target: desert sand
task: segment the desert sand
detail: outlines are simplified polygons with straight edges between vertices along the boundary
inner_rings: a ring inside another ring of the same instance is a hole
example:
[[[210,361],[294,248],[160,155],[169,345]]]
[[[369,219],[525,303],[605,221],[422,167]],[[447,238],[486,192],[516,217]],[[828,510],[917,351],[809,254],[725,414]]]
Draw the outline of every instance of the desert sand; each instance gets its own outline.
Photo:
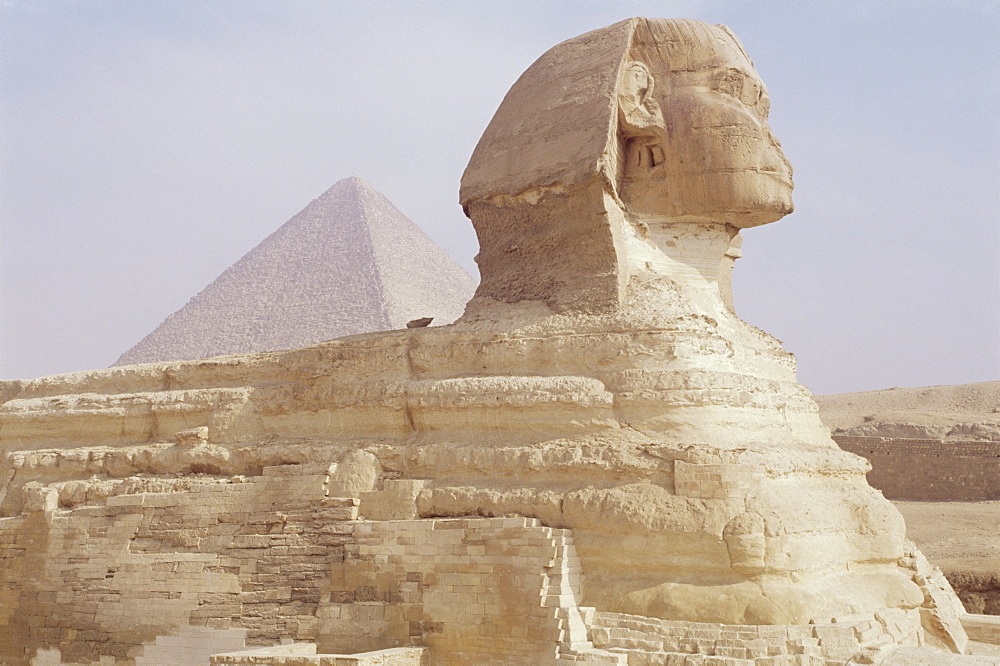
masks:
[[[967,384],[908,388],[890,388],[881,390],[820,396],[816,396],[824,423],[836,434],[894,437],[940,439],[1000,440],[1000,380]]]
[[[1000,615],[1000,502],[912,502],[898,501],[894,503],[906,520],[908,537],[913,540],[929,559],[943,570],[970,612]]]

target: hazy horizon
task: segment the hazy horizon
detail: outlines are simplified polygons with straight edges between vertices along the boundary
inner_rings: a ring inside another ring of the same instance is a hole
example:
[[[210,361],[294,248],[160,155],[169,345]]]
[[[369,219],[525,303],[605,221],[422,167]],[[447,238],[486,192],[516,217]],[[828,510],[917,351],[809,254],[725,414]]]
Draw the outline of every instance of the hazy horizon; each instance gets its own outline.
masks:
[[[740,37],[771,93],[771,124],[795,168],[795,213],[773,225],[747,231],[734,278],[736,309],[742,318],[781,339],[799,361],[799,381],[818,393],[1000,380],[1000,130],[997,125],[1000,5],[993,2],[916,3],[584,2],[431,3],[235,2],[32,1],[6,3],[1,7],[0,186],[0,378],[11,379],[106,367],[256,245],[337,181],[354,174],[367,180],[475,276],[476,238],[457,202],[459,180],[472,150],[507,90],[535,59],[557,42],[634,15],[688,17],[728,25]]]

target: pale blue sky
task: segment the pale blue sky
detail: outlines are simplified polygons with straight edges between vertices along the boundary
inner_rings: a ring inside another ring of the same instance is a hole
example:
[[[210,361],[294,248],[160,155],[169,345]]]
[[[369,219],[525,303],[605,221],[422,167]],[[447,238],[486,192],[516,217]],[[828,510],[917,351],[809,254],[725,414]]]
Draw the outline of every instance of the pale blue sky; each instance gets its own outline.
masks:
[[[799,358],[800,380],[819,393],[1000,379],[1000,138],[998,134],[1000,2],[409,2],[171,2],[6,0],[0,11],[0,378],[21,378],[107,366],[228,266],[340,178],[354,174],[367,179],[472,272],[476,236],[456,203],[459,179],[472,149],[510,84],[544,50],[564,39],[633,15],[694,18],[729,25],[745,44],[772,95],[772,124],[795,168],[797,212],[776,224],[748,232],[736,274],[737,308],[743,318],[775,335]]]

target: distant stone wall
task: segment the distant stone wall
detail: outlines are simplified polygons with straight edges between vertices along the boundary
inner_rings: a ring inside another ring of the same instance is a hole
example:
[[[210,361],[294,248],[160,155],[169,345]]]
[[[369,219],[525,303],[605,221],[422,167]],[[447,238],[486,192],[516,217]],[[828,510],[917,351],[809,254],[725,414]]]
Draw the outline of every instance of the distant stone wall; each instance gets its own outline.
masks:
[[[841,448],[867,458],[874,468],[867,475],[869,483],[891,500],[951,501],[956,500],[1000,500],[1000,441],[949,441],[918,439],[898,439],[834,435],[834,439]]]

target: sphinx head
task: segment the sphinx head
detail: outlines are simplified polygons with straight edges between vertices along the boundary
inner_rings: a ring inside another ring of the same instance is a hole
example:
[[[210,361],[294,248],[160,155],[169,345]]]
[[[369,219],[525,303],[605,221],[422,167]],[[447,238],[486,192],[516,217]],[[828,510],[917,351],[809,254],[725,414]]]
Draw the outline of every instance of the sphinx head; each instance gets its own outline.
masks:
[[[635,18],[557,44],[532,65],[511,88],[480,141],[462,179],[461,202],[476,227],[481,249],[478,260],[483,279],[476,297],[509,302],[540,299],[557,310],[605,311],[622,303],[631,274],[645,263],[645,250],[630,240],[637,235],[648,237],[661,253],[681,235],[676,225],[694,225],[718,236],[716,263],[721,261],[732,236],[740,229],[772,222],[791,212],[791,169],[767,123],[769,95],[738,40],[727,28],[691,20]],[[699,248],[692,263],[707,267],[714,260]]]
[[[612,178],[625,209],[637,215],[706,222],[716,222],[744,228],[772,222],[791,212],[791,167],[767,123],[770,97],[741,44],[727,28],[689,20],[645,20],[635,26],[630,49],[617,84],[618,130],[613,147],[621,155]]]

